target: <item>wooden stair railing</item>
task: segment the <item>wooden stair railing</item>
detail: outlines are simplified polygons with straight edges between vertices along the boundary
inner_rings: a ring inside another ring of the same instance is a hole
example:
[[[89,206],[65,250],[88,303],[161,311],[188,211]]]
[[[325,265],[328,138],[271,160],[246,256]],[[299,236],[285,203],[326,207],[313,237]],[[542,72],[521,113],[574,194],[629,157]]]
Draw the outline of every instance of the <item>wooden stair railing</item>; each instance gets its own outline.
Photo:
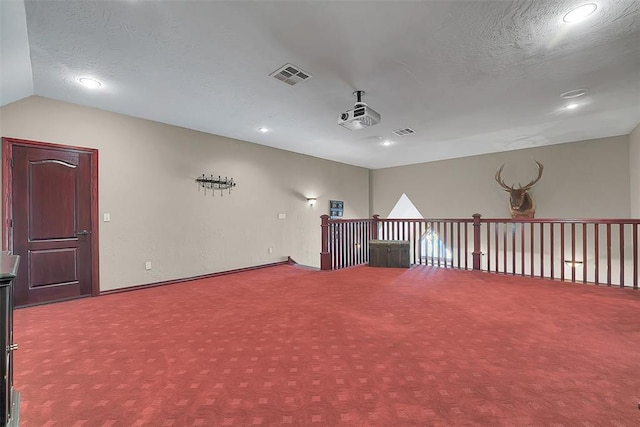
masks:
[[[434,219],[384,219],[376,215],[366,219],[330,219],[327,215],[322,216],[322,237],[321,270],[333,270],[369,263],[369,240],[409,240],[411,263],[525,276],[550,278],[565,281],[633,287],[638,290],[640,256],[638,219],[486,219],[475,213],[472,218]]]

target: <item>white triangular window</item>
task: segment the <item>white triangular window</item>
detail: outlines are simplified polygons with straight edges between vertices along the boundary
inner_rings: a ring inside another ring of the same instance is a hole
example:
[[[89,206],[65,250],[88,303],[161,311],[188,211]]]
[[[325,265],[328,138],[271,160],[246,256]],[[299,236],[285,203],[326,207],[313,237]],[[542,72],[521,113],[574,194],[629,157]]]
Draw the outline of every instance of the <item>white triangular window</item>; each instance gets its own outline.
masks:
[[[431,264],[438,264],[452,261],[452,256],[451,252],[440,239],[437,232],[437,224],[434,230],[430,227],[430,223],[426,223],[422,222],[414,227],[410,226],[399,230],[393,227],[389,227],[389,229],[383,229],[383,223],[379,227],[379,235],[383,235],[385,239],[392,240],[400,240],[404,239],[412,241],[414,232],[419,236],[418,253],[415,258],[420,259],[420,263]],[[424,217],[405,193],[403,193],[387,217],[393,219],[424,219]],[[411,247],[412,255],[411,253],[412,260],[414,248]]]

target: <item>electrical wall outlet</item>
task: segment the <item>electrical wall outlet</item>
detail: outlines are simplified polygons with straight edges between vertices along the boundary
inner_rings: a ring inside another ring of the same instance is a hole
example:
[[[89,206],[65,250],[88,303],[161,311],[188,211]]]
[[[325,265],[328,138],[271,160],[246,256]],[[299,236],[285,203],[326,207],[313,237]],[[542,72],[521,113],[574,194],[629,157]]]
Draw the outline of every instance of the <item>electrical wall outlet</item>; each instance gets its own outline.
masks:
[[[268,248],[268,253],[271,254],[273,253],[273,248],[269,247],[271,248]]]
[[[145,264],[145,268],[146,270],[150,270],[152,269],[152,265],[150,261],[147,261]]]

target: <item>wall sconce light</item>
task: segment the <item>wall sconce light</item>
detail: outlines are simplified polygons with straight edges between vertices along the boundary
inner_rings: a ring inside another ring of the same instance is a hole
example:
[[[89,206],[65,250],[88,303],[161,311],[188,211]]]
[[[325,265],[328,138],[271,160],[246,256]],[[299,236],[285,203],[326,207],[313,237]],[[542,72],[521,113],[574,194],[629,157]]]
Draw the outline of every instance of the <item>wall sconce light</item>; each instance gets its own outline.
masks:
[[[315,204],[317,200],[316,198],[307,198],[307,201],[310,206],[316,205]]]
[[[572,260],[568,259],[569,260],[564,260],[565,266],[573,268],[576,268],[582,266],[583,262],[583,261],[576,260]]]

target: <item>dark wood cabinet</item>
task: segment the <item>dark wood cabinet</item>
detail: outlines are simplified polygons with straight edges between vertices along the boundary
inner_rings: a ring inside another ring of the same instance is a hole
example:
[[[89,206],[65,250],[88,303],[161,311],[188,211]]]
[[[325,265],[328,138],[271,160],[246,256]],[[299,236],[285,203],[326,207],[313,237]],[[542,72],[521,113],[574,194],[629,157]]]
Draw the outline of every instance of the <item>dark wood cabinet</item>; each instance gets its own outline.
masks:
[[[0,364],[2,371],[2,388],[0,388],[0,426],[6,426],[17,427],[19,418],[19,393],[13,389],[13,363],[12,352],[17,349],[17,345],[13,341],[13,295],[12,282],[16,276],[19,262],[19,257],[15,255],[10,255],[7,251],[0,253],[0,319],[2,326],[2,330],[0,336]]]
[[[369,257],[369,265],[376,267],[385,267],[408,268],[410,267],[410,258],[409,241],[389,240],[371,240],[369,246],[370,250]]]

